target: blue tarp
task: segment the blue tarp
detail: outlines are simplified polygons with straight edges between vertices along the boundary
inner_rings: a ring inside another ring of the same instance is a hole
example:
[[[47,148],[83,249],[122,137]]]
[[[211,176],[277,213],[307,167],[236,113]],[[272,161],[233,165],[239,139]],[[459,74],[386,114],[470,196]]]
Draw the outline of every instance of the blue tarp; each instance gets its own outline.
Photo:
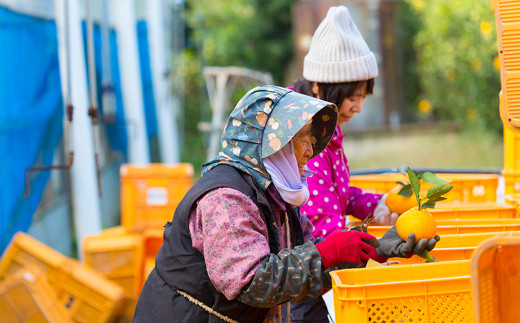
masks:
[[[150,62],[149,48],[148,33],[146,21],[137,21],[137,38],[139,51],[140,69],[141,79],[142,83],[143,101],[145,114],[147,134],[149,141],[157,135],[157,128],[158,130],[155,108],[155,103]]]
[[[116,99],[116,106],[115,123],[106,123],[108,138],[110,144],[113,149],[123,152],[126,156],[128,140],[125,125],[127,126],[128,132],[128,136],[132,136],[134,130],[131,120],[125,121],[119,69],[118,51],[117,44],[117,35],[115,31],[111,29],[110,36],[110,53],[112,80]],[[140,74],[142,85],[142,92],[147,135],[149,140],[157,136],[158,129],[155,108],[155,104],[150,63],[149,47],[147,25],[145,21],[139,21],[136,26],[139,55]],[[102,103],[102,90],[101,86],[102,76],[102,42],[101,31],[98,24],[94,24],[93,29],[97,83],[98,105],[102,114],[104,113]],[[84,21],[82,25],[85,53],[85,60],[88,66],[87,53],[87,27]]]
[[[122,152],[126,158],[128,138],[123,102],[120,79],[117,43],[117,36],[114,30],[111,30],[109,35],[110,61],[111,65],[110,68],[112,76],[113,89],[115,97],[115,115],[112,116],[114,120],[103,120],[103,124],[105,124],[108,141],[112,149]],[[100,117],[106,116],[106,112],[103,106],[102,101],[103,60],[102,59],[102,39],[100,25],[94,24],[93,29],[94,53],[96,69],[97,96],[98,100],[97,105],[100,111]],[[82,27],[84,47],[84,54],[86,65],[87,82],[89,85],[88,70],[87,41],[87,27],[85,22],[82,22]],[[130,124],[128,130],[131,134],[134,130]]]
[[[32,17],[12,11],[0,6],[0,216],[0,253],[4,250],[16,231],[27,231],[31,223],[33,215],[40,201],[50,174],[50,171],[31,172],[30,195],[28,199],[24,198],[26,169],[38,165],[52,165],[54,153],[63,135],[63,111],[58,54],[57,32],[55,22]]]

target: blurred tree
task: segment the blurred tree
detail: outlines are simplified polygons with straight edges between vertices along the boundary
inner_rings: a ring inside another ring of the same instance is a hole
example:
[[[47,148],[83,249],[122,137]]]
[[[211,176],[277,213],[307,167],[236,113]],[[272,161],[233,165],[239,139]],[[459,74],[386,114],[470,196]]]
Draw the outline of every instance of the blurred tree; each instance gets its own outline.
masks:
[[[205,161],[204,139],[196,127],[199,121],[212,119],[202,70],[204,66],[241,66],[264,72],[270,72],[273,76],[275,84],[283,86],[286,69],[293,57],[293,49],[291,8],[295,0],[264,1],[260,0],[199,0],[195,1],[187,0],[185,13],[186,25],[186,47],[183,60],[183,66],[173,66],[174,73],[179,73],[185,79],[185,104],[184,121],[185,145],[180,157],[184,161],[193,163],[196,169]],[[236,102],[248,89],[238,88],[231,101]]]
[[[400,111],[404,112],[400,119],[405,123],[410,123],[415,121],[418,101],[417,98],[420,92],[419,77],[417,69],[417,56],[414,45],[413,40],[415,36],[422,27],[421,18],[415,11],[415,10],[408,1],[398,1],[398,18],[400,23],[397,26],[397,42],[403,62],[403,90],[405,108]]]
[[[462,1],[442,0],[433,1],[417,0],[405,0],[421,21],[418,31],[409,41],[413,41],[416,53],[417,62],[415,75],[419,81],[415,102],[417,115],[425,117],[429,116],[439,120],[453,120],[463,127],[478,130],[489,130],[500,135],[502,126],[499,114],[499,105],[498,94],[500,90],[500,74],[494,62],[498,54],[495,25],[495,18],[489,2],[485,0]]]
[[[195,1],[188,1],[187,23],[192,29],[192,39],[198,46],[206,65],[226,66],[230,65],[246,67],[257,70],[272,73],[277,84],[283,84],[285,68],[292,58],[293,54],[291,7],[295,0],[264,1],[260,0],[237,0],[233,1],[221,0],[199,0]]]

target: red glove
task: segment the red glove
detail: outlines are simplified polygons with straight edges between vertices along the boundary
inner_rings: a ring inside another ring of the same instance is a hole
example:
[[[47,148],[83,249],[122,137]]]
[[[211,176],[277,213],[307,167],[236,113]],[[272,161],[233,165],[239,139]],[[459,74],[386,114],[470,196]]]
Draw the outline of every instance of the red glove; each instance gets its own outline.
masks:
[[[374,259],[372,260],[376,261],[380,263],[384,263],[387,262],[389,258],[385,257],[382,257],[377,254],[377,251],[375,247],[374,249],[369,252],[369,258]]]
[[[367,262],[371,253],[376,254],[376,248],[379,247],[379,243],[375,237],[367,233],[352,230],[350,231],[345,230],[341,231],[336,231],[324,240],[316,245],[317,248],[321,256],[322,263],[325,270],[334,265],[346,262],[358,263],[364,266]]]

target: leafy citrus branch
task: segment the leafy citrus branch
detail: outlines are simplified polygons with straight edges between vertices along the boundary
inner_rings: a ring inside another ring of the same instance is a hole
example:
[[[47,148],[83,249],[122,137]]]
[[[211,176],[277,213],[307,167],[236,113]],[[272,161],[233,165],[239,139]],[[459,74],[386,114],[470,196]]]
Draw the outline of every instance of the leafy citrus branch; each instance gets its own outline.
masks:
[[[409,167],[407,167],[407,174],[411,183],[407,183],[400,181],[395,182],[403,187],[399,190],[398,194],[405,197],[410,197],[414,192],[418,203],[419,209],[426,208],[434,208],[435,203],[447,199],[441,196],[451,191],[450,190],[454,187],[450,185],[442,185],[451,181],[443,179],[428,171],[424,172],[415,172]],[[436,185],[430,189],[426,196],[427,200],[421,207],[420,190],[420,181],[430,184]]]
[[[449,192],[454,186],[450,185],[446,185],[449,181],[440,178],[430,172],[424,172],[419,176],[409,167],[407,167],[407,172],[410,182],[409,187],[405,191],[408,197],[412,195],[407,191],[412,191],[415,195],[418,206],[418,210],[429,208],[434,208],[436,203],[447,199],[442,196]],[[429,189],[425,197],[425,201],[421,206],[420,189],[420,183],[421,177],[424,182],[435,185]],[[425,249],[417,255],[426,259],[426,263],[432,262],[436,262],[436,259],[430,255],[428,251]]]

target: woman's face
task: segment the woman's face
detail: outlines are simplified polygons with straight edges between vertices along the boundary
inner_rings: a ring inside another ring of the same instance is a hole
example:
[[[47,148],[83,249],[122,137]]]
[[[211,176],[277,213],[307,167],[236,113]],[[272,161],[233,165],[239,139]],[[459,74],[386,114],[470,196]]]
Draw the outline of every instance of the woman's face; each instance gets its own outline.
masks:
[[[357,89],[351,97],[344,98],[338,111],[338,119],[337,123],[339,127],[340,126],[345,123],[351,120],[353,116],[357,113],[361,113],[366,99],[366,91],[365,86]]]
[[[366,89],[366,82],[361,82],[357,89],[355,91],[352,96],[344,98],[339,107],[338,108],[338,114],[337,125],[340,126],[347,122],[351,120],[353,116],[357,113],[361,113],[367,96]],[[313,92],[318,99],[324,99],[319,96],[319,91],[317,83],[314,83]]]
[[[302,175],[305,167],[308,161],[313,155],[313,151],[312,144],[315,143],[316,139],[311,132],[312,118],[305,126],[296,133],[292,139],[292,141],[300,175]]]

